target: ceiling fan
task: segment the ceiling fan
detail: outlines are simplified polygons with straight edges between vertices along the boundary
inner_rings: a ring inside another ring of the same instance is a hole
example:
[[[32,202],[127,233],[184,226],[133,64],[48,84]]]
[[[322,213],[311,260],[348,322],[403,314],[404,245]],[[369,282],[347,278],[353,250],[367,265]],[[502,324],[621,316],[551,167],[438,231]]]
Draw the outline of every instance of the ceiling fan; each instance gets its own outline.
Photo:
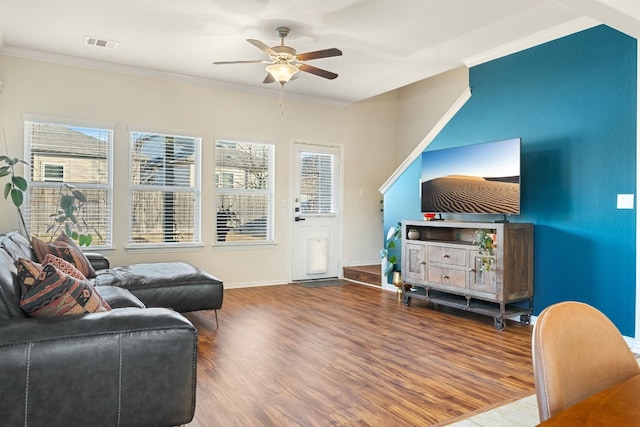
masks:
[[[263,63],[270,64],[266,68],[268,73],[263,82],[264,83],[271,83],[276,81],[283,85],[291,80],[291,79],[298,71],[302,71],[328,79],[334,79],[338,77],[338,74],[319,68],[309,65],[305,61],[342,55],[342,51],[336,48],[327,49],[303,53],[299,53],[293,48],[284,44],[284,38],[288,35],[290,31],[288,27],[281,26],[276,28],[276,33],[281,39],[281,45],[270,47],[261,41],[254,39],[247,39],[248,42],[260,49],[268,55],[268,60],[222,61],[212,63],[215,64]]]

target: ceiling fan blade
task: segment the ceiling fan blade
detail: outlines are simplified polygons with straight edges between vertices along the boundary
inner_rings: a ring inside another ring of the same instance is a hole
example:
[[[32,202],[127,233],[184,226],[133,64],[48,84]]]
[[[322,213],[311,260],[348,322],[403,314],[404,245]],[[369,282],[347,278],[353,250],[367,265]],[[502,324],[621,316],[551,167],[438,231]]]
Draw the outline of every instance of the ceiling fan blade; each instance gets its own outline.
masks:
[[[334,79],[338,77],[338,74],[322,69],[308,65],[308,64],[303,63],[298,65],[298,68],[302,71],[309,73],[328,79]]]
[[[277,54],[273,49],[261,41],[260,40],[252,39],[247,39],[247,41],[267,54],[267,55],[272,56],[276,56]]]
[[[316,59],[329,57],[340,56],[342,55],[342,51],[336,48],[329,48],[331,49],[317,50],[319,51],[308,52],[300,54],[297,54],[297,60],[304,61]]]
[[[265,78],[262,83],[267,84],[275,82],[275,78],[269,73],[268,72]]]
[[[244,60],[240,61],[217,61],[212,63],[218,65],[229,64],[233,64],[252,63],[271,63],[271,61],[261,60]]]

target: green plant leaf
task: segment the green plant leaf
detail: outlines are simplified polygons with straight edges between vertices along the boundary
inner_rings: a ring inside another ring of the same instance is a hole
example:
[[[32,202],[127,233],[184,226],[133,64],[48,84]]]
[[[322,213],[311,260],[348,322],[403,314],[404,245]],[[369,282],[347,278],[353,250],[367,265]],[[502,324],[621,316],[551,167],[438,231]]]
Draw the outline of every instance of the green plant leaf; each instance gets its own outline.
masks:
[[[9,166],[4,166],[0,167],[0,177],[8,175],[10,173]]]
[[[12,181],[15,187],[16,187],[22,191],[26,191],[28,186],[26,179],[20,176],[12,176]]]
[[[60,197],[59,206],[66,212],[71,208],[73,207],[75,202],[75,198],[72,196],[66,195],[64,195]]]
[[[73,231],[75,232],[72,232],[70,237],[74,240],[79,240],[79,236],[77,232]]]
[[[84,194],[84,193],[79,190],[72,190],[72,193],[75,198],[81,203],[86,203],[87,200],[85,195]]]
[[[389,262],[386,262],[383,269],[383,273],[386,277],[387,276],[393,271],[393,263]]]
[[[8,157],[4,155],[0,155],[0,161],[5,161],[9,158]]]
[[[391,240],[388,242],[387,243],[387,249],[394,249],[396,246],[395,241]]]
[[[23,192],[17,189],[11,189],[11,196],[13,203],[16,207],[20,207],[22,205],[23,201]]]
[[[397,256],[393,255],[389,258],[389,262],[392,262],[390,263],[395,264],[398,260]]]
[[[78,241],[80,246],[90,246],[92,241],[92,235],[90,234],[80,234]]]
[[[4,192],[4,198],[7,199],[9,195],[12,188],[12,187],[11,183],[7,182],[5,185]]]
[[[65,224],[65,233],[67,236],[71,236],[72,234],[71,228],[70,228],[69,224]]]
[[[66,208],[65,207],[64,214],[65,216],[70,219],[74,216],[75,208],[74,206],[70,206]]]

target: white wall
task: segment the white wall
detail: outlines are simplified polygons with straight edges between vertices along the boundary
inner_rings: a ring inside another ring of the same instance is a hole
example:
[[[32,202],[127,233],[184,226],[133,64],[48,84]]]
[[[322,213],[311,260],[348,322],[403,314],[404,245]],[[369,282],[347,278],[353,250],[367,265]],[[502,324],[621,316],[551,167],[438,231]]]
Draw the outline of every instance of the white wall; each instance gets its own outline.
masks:
[[[398,147],[397,158],[398,165],[405,160],[451,107],[456,100],[467,88],[469,84],[469,75],[467,67],[462,66],[452,70],[398,89],[397,134]]]
[[[114,149],[114,214],[113,250],[106,253],[114,265],[144,262],[179,260],[190,262],[221,278],[227,287],[286,283],[289,279],[291,213],[291,150],[293,141],[338,144],[343,147],[344,190],[343,205],[342,266],[379,263],[379,251],[383,242],[380,187],[404,158],[399,152],[410,152],[459,95],[458,86],[466,87],[466,69],[458,70],[348,106],[314,102],[287,96],[285,85],[284,114],[280,112],[278,94],[240,92],[189,82],[92,69],[83,67],[0,55],[0,81],[4,82],[0,96],[0,123],[6,135],[9,155],[23,158],[23,114],[27,113],[115,124]],[[202,201],[202,248],[187,250],[136,252],[126,250],[128,218],[128,129],[130,125],[162,130],[198,132],[203,134]],[[216,135],[242,137],[269,141],[276,144],[275,245],[264,247],[222,248],[212,246],[215,239],[215,215],[213,177],[214,140]],[[17,215],[10,202],[0,199],[0,232],[18,229]],[[0,140],[0,154],[5,154],[4,140]]]
[[[383,244],[383,230],[381,205],[382,195],[378,192],[379,187],[395,169],[397,148],[395,136],[396,131],[395,122],[397,107],[397,96],[394,91],[351,105],[348,114],[348,131],[347,138],[349,142],[345,147],[345,177],[344,188],[345,208],[344,212],[345,248],[344,266],[355,265],[380,264],[379,252]]]

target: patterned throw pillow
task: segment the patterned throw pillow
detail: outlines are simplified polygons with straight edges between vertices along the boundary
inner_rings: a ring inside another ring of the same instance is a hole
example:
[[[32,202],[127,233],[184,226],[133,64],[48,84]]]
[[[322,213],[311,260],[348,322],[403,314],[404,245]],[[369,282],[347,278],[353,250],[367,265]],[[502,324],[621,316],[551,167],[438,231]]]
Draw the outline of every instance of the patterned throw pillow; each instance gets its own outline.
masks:
[[[66,261],[51,254],[47,254],[44,259],[42,265],[52,265],[62,272],[74,278],[81,280],[87,280],[87,278],[72,264]],[[94,291],[97,293],[101,300],[102,304],[107,311],[111,311],[111,306],[105,301],[94,286]]]
[[[32,237],[32,245],[38,261],[42,263],[47,254],[51,254],[64,260],[74,265],[85,277],[90,278],[95,277],[95,272],[88,259],[72,239],[67,236],[62,232],[55,241],[51,243],[44,242],[36,237]]]
[[[34,317],[69,315],[87,313],[107,311],[101,298],[89,282],[74,278],[58,270],[53,265],[49,264],[43,267],[41,273],[35,281],[22,296],[20,304],[23,310]]]
[[[84,280],[88,280],[74,265],[67,261],[52,254],[47,254],[42,261],[42,266],[49,264],[54,266],[60,271],[77,279]]]
[[[20,258],[16,261],[17,275],[21,287],[23,295],[29,287],[34,285],[42,270],[42,266],[39,264],[29,259]]]

